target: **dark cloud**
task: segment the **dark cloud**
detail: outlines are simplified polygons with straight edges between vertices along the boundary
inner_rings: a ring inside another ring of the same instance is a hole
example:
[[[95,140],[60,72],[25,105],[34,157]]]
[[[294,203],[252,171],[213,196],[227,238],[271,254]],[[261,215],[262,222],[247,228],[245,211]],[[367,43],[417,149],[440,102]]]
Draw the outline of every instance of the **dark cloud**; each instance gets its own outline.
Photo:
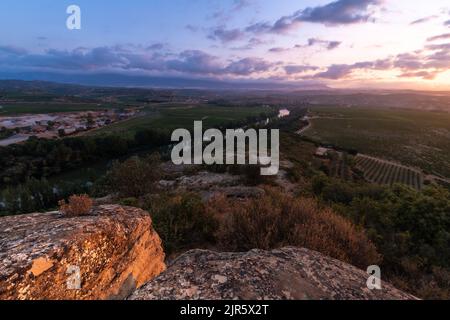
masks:
[[[440,16],[434,15],[430,16],[429,16],[415,20],[410,23],[410,25],[415,25],[425,23],[435,19],[439,17]]]
[[[150,50],[141,46],[134,46],[129,49],[123,46],[89,48],[79,48],[69,51],[56,50],[52,49],[40,54],[31,54],[19,48],[0,46],[0,67],[5,67],[23,70],[33,69],[48,70],[61,72],[86,71],[92,72],[115,71],[128,71],[155,72],[165,74],[177,74],[207,76],[250,76],[268,71],[276,67],[277,63],[272,63],[260,58],[239,58],[228,61],[224,61],[218,57],[199,50],[187,50],[179,53],[161,52],[157,51],[163,46],[156,44],[149,47],[156,50]]]
[[[336,80],[344,78],[348,76],[352,73],[353,69],[348,65],[344,64],[334,64],[336,65],[331,65],[326,71],[322,72],[320,72],[314,75],[313,78],[320,78],[327,79]]]
[[[151,45],[146,48],[148,50],[162,50],[166,48],[166,45],[163,43],[155,43]]]
[[[298,12],[294,16],[296,20],[309,22],[340,25],[341,24],[350,24],[369,21],[372,15],[369,9],[370,5],[379,5],[383,2],[380,0],[339,0],[326,5],[307,9]]]
[[[423,58],[417,54],[409,53],[406,53],[402,54],[398,54],[394,61],[394,66],[395,68],[399,68],[405,70],[413,70],[418,69],[423,67]]]
[[[399,77],[404,78],[421,78],[427,80],[433,80],[437,75],[450,69],[450,43],[442,44],[430,44],[425,46],[423,50],[419,50],[414,52],[399,54],[390,58],[373,61],[358,62],[353,64],[336,64],[329,67],[324,71],[319,72],[312,76],[312,78],[318,78],[336,80],[349,78],[355,70],[397,70],[401,72]]]
[[[213,40],[218,40],[224,43],[240,40],[244,38],[245,34],[239,29],[233,29],[227,30],[224,26],[220,26],[216,28],[210,33],[209,38]]]
[[[343,43],[339,41],[332,41],[324,40],[316,38],[310,38],[309,40],[308,38],[308,43],[304,45],[298,44],[293,47],[289,48],[281,47],[274,47],[269,49],[268,52],[271,53],[278,53],[287,52],[295,49],[299,49],[311,47],[316,46],[322,47],[328,50],[332,50],[337,48]]]
[[[308,72],[309,71],[315,71],[319,69],[319,67],[306,65],[288,65],[284,67],[285,72],[290,75]]]
[[[218,10],[212,14],[212,18],[215,19],[222,21],[222,22],[230,19],[232,15],[252,5],[254,1],[250,0],[233,0],[233,5],[232,3],[231,9],[222,9]]]
[[[199,31],[200,28],[196,26],[189,24],[185,26],[186,29],[192,32],[196,32]]]
[[[356,70],[387,70],[392,68],[392,61],[389,59],[382,60],[368,61],[363,62],[359,62],[352,64],[335,64],[328,67],[326,71],[320,72],[314,75],[313,78],[319,78],[335,80],[345,78],[349,76]]]
[[[180,72],[184,73],[201,74],[219,74],[223,67],[218,58],[199,50],[188,50],[183,52],[175,59],[169,60],[164,63],[166,69]]]
[[[234,0],[234,7],[233,5],[232,11],[239,11],[243,9],[252,5],[253,3],[253,1],[251,0]]]
[[[267,22],[261,22],[253,24],[246,28],[246,32],[261,33],[286,33],[293,29],[297,28],[299,24],[303,22],[318,23],[328,25],[341,25],[367,22],[371,20],[373,15],[372,6],[379,6],[384,0],[338,0],[322,6],[310,7],[298,11],[291,15],[282,17],[272,24]]]
[[[445,22],[444,21],[444,26],[450,26],[450,20],[449,20]]]
[[[291,48],[275,47],[271,48],[268,51],[272,53],[279,53],[286,52],[290,50],[291,50]]]
[[[19,55],[23,55],[27,54],[27,50],[25,49],[13,46],[0,46],[0,55],[1,53],[6,54]]]
[[[240,60],[232,62],[225,68],[225,72],[231,74],[237,75],[246,76],[256,73],[266,72],[270,70],[277,65],[260,58],[245,58]]]
[[[432,42],[432,41],[443,40],[450,39],[450,33],[445,33],[447,34],[443,34],[431,37],[427,39],[427,41]]]
[[[247,44],[237,47],[234,47],[230,49],[242,51],[248,50],[251,50],[261,45],[267,44],[268,42],[255,37],[252,37],[247,43]]]
[[[311,38],[309,39],[308,40],[308,46],[312,46],[319,45],[324,47],[329,50],[332,50],[337,48],[343,43],[339,41],[331,41],[323,40],[316,38]]]

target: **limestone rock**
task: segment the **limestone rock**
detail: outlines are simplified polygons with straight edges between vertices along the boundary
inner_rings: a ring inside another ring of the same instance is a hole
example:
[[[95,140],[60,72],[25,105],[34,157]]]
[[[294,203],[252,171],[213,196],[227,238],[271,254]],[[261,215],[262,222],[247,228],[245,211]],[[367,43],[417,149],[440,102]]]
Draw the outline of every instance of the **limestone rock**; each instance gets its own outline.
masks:
[[[153,229],[150,215],[141,209],[110,205],[96,207],[92,215],[79,217],[62,217],[58,212],[33,214],[0,218],[0,299],[118,299],[126,297],[134,290],[165,270],[164,255],[159,236]],[[77,280],[78,269],[81,282]],[[77,284],[81,284],[81,289],[77,289]]]
[[[299,248],[288,247],[282,249],[270,251],[255,250],[245,253],[219,253],[202,250],[195,250],[187,252],[174,261],[165,272],[136,291],[128,299],[135,300],[176,299],[280,299],[335,299],[340,300],[355,299],[415,299],[415,297],[398,290],[383,281],[381,290],[368,290],[366,283],[369,275],[360,269],[310,250]]]

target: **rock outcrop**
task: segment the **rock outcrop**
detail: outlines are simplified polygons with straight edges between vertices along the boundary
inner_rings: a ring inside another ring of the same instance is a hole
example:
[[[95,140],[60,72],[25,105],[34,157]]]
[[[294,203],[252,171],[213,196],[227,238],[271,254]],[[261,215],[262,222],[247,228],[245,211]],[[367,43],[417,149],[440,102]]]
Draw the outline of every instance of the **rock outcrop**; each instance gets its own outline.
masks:
[[[96,207],[91,215],[79,217],[63,217],[58,213],[41,213],[0,218],[0,299],[118,299],[125,298],[136,289],[165,270],[164,255],[159,236],[152,228],[152,221],[148,213],[140,209],[110,205]],[[81,288],[77,289],[79,283]]]
[[[313,299],[384,299],[415,299],[415,297],[400,291],[383,281],[381,290],[369,290],[366,285],[368,277],[366,272],[347,264],[306,249],[288,247],[282,249],[270,251],[253,250],[246,253],[219,253],[202,250],[195,250],[185,253],[173,262],[166,271],[156,278],[136,291],[128,299],[135,300],[174,299]]]

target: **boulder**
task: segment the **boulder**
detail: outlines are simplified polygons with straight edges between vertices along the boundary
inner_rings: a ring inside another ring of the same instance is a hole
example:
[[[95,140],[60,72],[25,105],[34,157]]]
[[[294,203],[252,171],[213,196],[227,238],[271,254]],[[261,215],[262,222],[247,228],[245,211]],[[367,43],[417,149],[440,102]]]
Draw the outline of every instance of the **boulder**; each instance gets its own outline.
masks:
[[[0,299],[119,299],[125,298],[132,292],[165,270],[164,255],[159,236],[152,228],[152,221],[148,213],[139,209],[113,205],[104,205],[95,208],[89,216],[65,217],[56,212],[50,213],[40,213],[0,218]]]
[[[263,299],[267,300],[280,299],[311,300],[323,299],[338,300],[354,300],[379,299],[383,300],[398,299],[416,299],[413,296],[398,290],[386,282],[382,282],[381,290],[370,290],[367,286],[367,280],[369,276],[366,272],[355,267],[313,251],[301,248],[286,247],[282,249],[270,251],[255,250],[245,253],[220,253],[202,250],[195,250],[187,252],[174,261],[165,272],[136,291],[128,298],[132,300],[187,299],[237,299],[244,300]]]

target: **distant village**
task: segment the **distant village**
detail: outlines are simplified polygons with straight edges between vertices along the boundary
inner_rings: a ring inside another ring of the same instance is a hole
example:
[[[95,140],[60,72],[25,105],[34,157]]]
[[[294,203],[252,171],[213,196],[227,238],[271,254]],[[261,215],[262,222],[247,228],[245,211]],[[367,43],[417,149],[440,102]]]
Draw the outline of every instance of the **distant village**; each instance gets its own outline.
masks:
[[[33,136],[50,139],[74,135],[106,126],[116,122],[126,120],[134,116],[139,112],[139,108],[130,108],[126,109],[114,109],[98,111],[73,112],[69,113],[46,114],[28,115],[9,117],[0,117],[0,146],[5,146],[26,141],[29,137]]]

